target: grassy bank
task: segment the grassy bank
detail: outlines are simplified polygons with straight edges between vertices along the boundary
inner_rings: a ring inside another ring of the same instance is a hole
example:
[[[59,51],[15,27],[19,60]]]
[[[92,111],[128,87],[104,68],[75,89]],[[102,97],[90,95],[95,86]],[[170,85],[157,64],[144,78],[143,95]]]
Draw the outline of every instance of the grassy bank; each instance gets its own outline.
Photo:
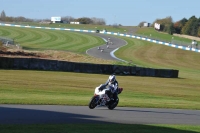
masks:
[[[122,76],[118,76],[120,86],[124,87],[126,91],[121,95],[121,99],[119,106],[153,107],[172,108],[200,109],[200,96],[198,92],[200,84],[200,66],[199,53],[178,49],[132,38],[119,37],[127,41],[128,45],[125,46],[116,51],[115,55],[119,58],[129,61],[134,65],[152,68],[175,69],[179,70],[179,79],[155,78],[150,77]],[[75,73],[53,72],[31,71],[23,71],[1,70],[0,72],[2,76],[0,81],[1,103],[30,104],[55,104],[78,105],[86,105],[92,94],[95,87],[102,83],[107,79],[108,75],[83,74]],[[39,49],[43,49],[67,50],[77,52],[84,52],[87,48],[102,44],[103,40],[100,38],[75,32],[60,31],[39,29],[35,29],[12,27],[1,27],[0,28],[2,30],[1,35],[6,35],[10,37],[14,37],[22,43],[24,47],[31,49],[35,47]],[[154,31],[144,28],[142,32],[153,34]],[[162,34],[166,39],[170,36],[166,34]],[[92,59],[90,63],[94,63]],[[97,76],[99,80],[95,80]]]
[[[87,50],[92,47],[98,46],[104,44],[105,42],[104,40],[98,37],[86,34],[82,34],[78,32],[61,31],[53,30],[38,29],[24,28],[12,27],[8,27],[0,26],[0,31],[1,29],[0,36],[1,36],[9,38],[14,39],[15,42],[18,42],[23,49],[34,50],[56,50],[69,51],[81,53],[85,54],[86,50]]]
[[[77,125],[71,124],[60,124],[48,125],[44,125],[40,124],[42,125],[0,125],[0,129],[1,133],[28,133],[26,132],[33,133],[61,133],[59,132],[66,133],[91,133],[95,132],[96,133],[100,133],[104,132],[105,133],[198,133],[200,130],[200,126],[196,126],[178,125],[140,125],[116,124],[75,124]]]
[[[0,85],[0,103],[5,104],[51,104],[74,105],[87,105],[94,92],[94,88],[102,83],[104,83],[108,77],[108,75],[87,74],[81,73],[59,72],[37,71],[8,70],[0,70]],[[138,107],[165,108],[195,109],[200,109],[200,94],[198,93],[199,89],[199,81],[200,79],[182,78],[175,79],[167,78],[141,77],[133,76],[119,76],[118,74],[117,78],[120,86],[124,88],[124,92],[120,96],[120,101],[119,106]]]
[[[200,86],[200,66],[199,53],[191,52],[155,44],[140,40],[122,37],[124,39],[129,43],[114,54],[118,57],[128,61],[131,60],[132,64],[145,67],[179,69],[179,78],[174,79],[166,78],[143,77],[131,76],[123,76],[117,75],[120,87],[124,88],[123,94],[120,94],[120,101],[119,106],[138,107],[165,108],[194,109],[200,110]],[[40,71],[7,70],[6,70],[0,70],[0,104],[51,104],[74,105],[87,105],[94,92],[94,88],[105,81],[108,77],[108,75],[87,74],[81,73],[58,72]],[[148,133],[152,132],[173,133],[193,133],[200,132],[200,126],[178,125],[130,125],[116,124],[110,125],[104,124],[100,125],[96,124],[68,124],[64,125],[0,125],[0,133],[21,132],[19,133],[28,132],[79,132],[83,133],[98,132],[141,132]],[[28,29],[1,27],[1,31],[0,36],[13,37],[28,49],[63,49],[78,52],[82,52],[89,47],[91,47],[102,44],[98,38],[92,38],[87,35],[80,35],[77,33],[63,33],[62,31],[38,30],[25,31]],[[151,31],[146,31],[146,34],[151,34],[153,35]],[[76,44],[83,44],[76,47]],[[164,37],[169,36],[164,34]]]

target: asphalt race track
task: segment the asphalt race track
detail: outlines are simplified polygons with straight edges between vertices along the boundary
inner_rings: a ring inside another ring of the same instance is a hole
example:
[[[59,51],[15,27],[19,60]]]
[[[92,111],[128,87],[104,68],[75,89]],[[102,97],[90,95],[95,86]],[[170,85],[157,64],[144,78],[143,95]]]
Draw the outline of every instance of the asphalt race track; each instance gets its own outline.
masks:
[[[127,42],[121,39],[117,38],[113,36],[109,36],[104,34],[94,34],[94,33],[92,34],[100,37],[106,40],[107,41],[108,41],[108,37],[111,43],[107,44],[106,41],[104,45],[100,46],[100,49],[97,48],[99,47],[95,47],[88,50],[85,52],[89,55],[97,58],[100,58],[108,60],[121,60],[116,57],[113,57],[114,55],[112,57],[111,52],[113,51],[120,47],[121,47],[127,44]],[[106,47],[109,46],[109,48]],[[103,50],[103,51],[100,50],[104,49]]]
[[[12,105],[2,104],[0,107],[0,124],[45,124],[74,123],[112,123],[135,124],[179,124],[196,125],[200,125],[200,110],[191,110],[169,109],[164,109],[142,108],[121,107],[117,107],[113,110],[110,110],[105,107],[101,107],[93,109],[89,109],[89,107],[85,106],[72,106],[50,105]],[[119,47],[126,45],[126,43],[124,40],[116,38],[115,37],[102,34],[94,34],[101,37],[107,40],[109,38],[113,44],[109,44],[109,48],[107,48],[107,44],[100,46],[105,51],[98,50],[98,47],[93,48],[88,50],[87,53],[88,54],[95,57],[100,58],[111,60],[120,60],[113,57],[110,53],[115,50]]]
[[[112,123],[135,124],[179,124],[196,125],[200,125],[200,111],[196,110],[190,110],[168,109],[163,109],[141,108],[117,107],[113,110],[110,110],[105,107],[98,107],[94,109],[90,109],[86,106],[72,106],[50,105],[0,105],[0,124],[47,124],[82,123]]]

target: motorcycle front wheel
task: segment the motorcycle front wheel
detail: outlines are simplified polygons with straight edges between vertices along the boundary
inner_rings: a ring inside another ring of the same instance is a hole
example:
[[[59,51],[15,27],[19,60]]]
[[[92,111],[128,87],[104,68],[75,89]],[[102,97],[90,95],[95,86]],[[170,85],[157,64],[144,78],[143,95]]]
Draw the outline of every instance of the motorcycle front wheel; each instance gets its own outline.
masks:
[[[93,96],[90,101],[89,103],[89,107],[90,109],[94,109],[97,105],[97,96]]]

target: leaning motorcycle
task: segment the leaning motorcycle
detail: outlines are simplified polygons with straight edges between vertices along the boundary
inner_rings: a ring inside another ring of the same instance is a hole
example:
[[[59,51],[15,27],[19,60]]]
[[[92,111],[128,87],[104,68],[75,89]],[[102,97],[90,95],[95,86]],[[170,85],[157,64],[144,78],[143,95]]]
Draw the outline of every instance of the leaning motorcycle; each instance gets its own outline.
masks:
[[[94,96],[91,99],[89,103],[89,107],[90,109],[94,109],[95,107],[99,107],[104,106],[111,110],[112,110],[118,105],[119,101],[118,94],[120,94],[123,90],[123,88],[119,88],[114,86],[115,85],[111,85],[105,86],[101,84],[100,86],[95,88]],[[103,87],[104,87],[102,91],[99,91],[99,88]],[[114,98],[114,93],[115,95],[117,92],[117,96],[116,94],[115,97]]]

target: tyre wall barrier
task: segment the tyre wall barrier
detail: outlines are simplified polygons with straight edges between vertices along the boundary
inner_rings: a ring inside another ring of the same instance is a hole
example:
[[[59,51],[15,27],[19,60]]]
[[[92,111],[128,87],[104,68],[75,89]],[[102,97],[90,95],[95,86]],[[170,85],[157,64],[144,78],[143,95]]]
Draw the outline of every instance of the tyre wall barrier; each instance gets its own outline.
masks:
[[[76,72],[85,73],[104,74],[112,74],[114,73],[118,75],[124,75],[143,76],[155,77],[174,78],[178,78],[179,71],[178,70],[168,69],[161,69],[147,68],[135,66],[129,66],[113,65],[99,64],[81,63],[64,61],[50,60],[45,59],[29,58],[16,58],[4,57],[0,57],[0,69],[6,69],[25,70],[38,70],[53,71],[57,71]]]

